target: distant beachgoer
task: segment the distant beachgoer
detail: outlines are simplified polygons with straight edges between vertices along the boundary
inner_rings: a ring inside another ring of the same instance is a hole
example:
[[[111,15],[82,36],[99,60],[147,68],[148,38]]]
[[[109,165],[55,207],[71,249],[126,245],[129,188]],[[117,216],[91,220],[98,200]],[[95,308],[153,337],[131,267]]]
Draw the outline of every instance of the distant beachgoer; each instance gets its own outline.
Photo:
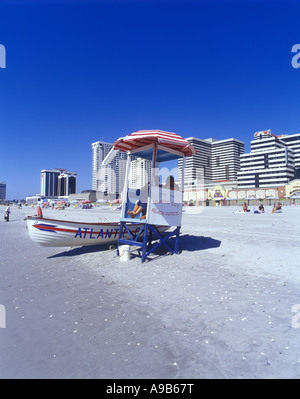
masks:
[[[243,210],[245,213],[248,209],[248,206],[247,206],[246,202],[244,202],[243,206]]]
[[[8,204],[6,208],[5,215],[5,221],[9,222],[7,221],[9,221],[10,209],[10,205]]]
[[[264,212],[264,208],[263,204],[260,204],[259,209],[258,207],[259,211]]]
[[[280,203],[279,201],[277,205],[275,203],[272,211],[272,213],[273,213],[280,210],[282,207],[281,201]]]

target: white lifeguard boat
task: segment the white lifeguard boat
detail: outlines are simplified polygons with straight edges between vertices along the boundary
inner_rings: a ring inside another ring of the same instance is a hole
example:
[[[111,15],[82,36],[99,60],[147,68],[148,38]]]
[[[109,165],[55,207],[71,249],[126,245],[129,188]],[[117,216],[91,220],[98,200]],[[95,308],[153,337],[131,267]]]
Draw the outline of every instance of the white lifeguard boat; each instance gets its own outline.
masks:
[[[69,247],[108,244],[112,244],[118,242],[119,234],[120,222],[101,222],[97,223],[73,221],[58,219],[45,218],[42,216],[27,216],[27,225],[30,238],[35,242],[43,246],[56,247],[71,246]],[[142,235],[140,231],[143,226],[143,223],[129,223],[128,226],[130,231],[133,236]],[[159,226],[159,231],[163,232],[167,230],[166,226]],[[123,239],[129,235],[127,231],[123,233]]]

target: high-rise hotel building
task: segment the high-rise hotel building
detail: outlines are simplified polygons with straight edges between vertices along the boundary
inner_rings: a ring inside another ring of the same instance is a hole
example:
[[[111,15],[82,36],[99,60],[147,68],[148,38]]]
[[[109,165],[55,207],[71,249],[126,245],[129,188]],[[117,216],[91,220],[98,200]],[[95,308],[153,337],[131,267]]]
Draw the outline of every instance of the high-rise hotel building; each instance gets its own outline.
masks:
[[[129,183],[128,181],[129,188],[136,189],[144,187],[150,180],[152,164],[152,161],[142,158],[138,157],[138,158],[132,160],[131,162],[129,176]]]
[[[241,155],[241,169],[238,173],[238,188],[261,187],[267,187],[284,185],[295,178],[295,152],[297,155],[297,161],[298,169],[300,166],[300,135],[287,136],[277,136],[271,133],[271,130],[255,132],[254,136],[254,140],[251,141],[251,153]]]
[[[212,138],[206,139],[200,139],[193,137],[185,139],[193,145],[197,153],[186,158],[185,179],[185,186],[194,185],[199,184],[199,177],[204,182],[211,182],[225,180],[234,181],[237,177],[237,173],[240,168],[240,155],[244,153],[244,142],[233,138],[218,140]],[[178,163],[179,168],[178,172],[179,182],[181,178],[182,159],[180,159]]]
[[[71,172],[67,170],[63,169],[55,169],[49,170],[45,169],[41,171],[41,196],[49,197],[66,196],[77,192],[77,172]]]
[[[300,177],[300,133],[296,134],[288,135],[282,135],[278,136],[281,141],[285,143],[288,147],[294,151],[294,160],[295,174],[295,178],[299,179]]]
[[[4,182],[0,182],[0,200],[6,200],[6,183]]]
[[[99,184],[100,178],[99,173],[102,162],[104,159],[108,154],[112,147],[112,143],[109,143],[101,141],[98,141],[91,144],[92,148],[92,189],[97,191],[98,189],[99,191]]]

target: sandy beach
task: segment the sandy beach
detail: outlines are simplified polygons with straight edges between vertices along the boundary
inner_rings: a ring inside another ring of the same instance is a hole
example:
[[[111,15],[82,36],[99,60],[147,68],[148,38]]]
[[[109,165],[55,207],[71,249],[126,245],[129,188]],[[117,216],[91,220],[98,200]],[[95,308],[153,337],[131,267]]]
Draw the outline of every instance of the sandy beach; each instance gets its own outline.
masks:
[[[42,247],[30,240],[24,218],[37,210],[30,207],[13,208],[8,224],[3,218],[5,206],[0,209],[1,257],[0,303],[6,310],[6,328],[0,328],[0,378],[38,378],[162,379],[297,379],[300,374],[300,328],[296,328],[299,317],[291,310],[294,305],[300,303],[299,234],[300,207],[284,207],[282,213],[272,214],[269,206],[264,214],[234,213],[239,207],[190,207],[183,213],[180,243],[181,254],[171,255],[162,250],[144,263],[135,255],[127,262],[120,262],[115,250],[106,247],[52,248]],[[44,210],[44,216],[89,221],[118,221],[120,212],[106,206],[88,210],[73,209],[57,210]]]

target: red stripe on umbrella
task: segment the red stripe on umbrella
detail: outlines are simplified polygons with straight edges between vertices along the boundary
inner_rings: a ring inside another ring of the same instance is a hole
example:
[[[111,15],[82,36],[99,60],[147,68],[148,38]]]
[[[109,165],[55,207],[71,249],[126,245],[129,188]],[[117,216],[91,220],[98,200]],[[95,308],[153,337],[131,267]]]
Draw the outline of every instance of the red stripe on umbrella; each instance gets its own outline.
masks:
[[[142,147],[148,144],[155,143],[161,144],[168,148],[176,150],[187,156],[197,153],[192,144],[177,134],[175,133],[158,130],[142,130],[130,134],[128,136],[119,138],[113,145],[113,148],[116,150],[127,151],[137,149]]]

